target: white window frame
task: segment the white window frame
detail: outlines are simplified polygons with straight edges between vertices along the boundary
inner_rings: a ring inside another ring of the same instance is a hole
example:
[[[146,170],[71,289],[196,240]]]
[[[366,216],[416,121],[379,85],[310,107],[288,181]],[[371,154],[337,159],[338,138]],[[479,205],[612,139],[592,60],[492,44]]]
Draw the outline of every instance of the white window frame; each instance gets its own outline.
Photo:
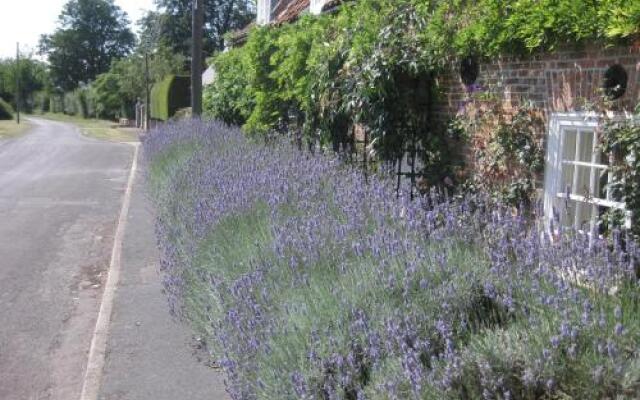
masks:
[[[577,167],[590,167],[596,169],[609,169],[607,165],[597,163],[596,160],[598,143],[597,138],[597,133],[601,123],[601,117],[593,112],[575,112],[573,113],[552,113],[550,117],[545,164],[544,185],[544,210],[547,229],[551,228],[554,217],[554,211],[562,210],[562,204],[567,198],[566,189],[562,187],[563,173],[563,165],[572,165],[576,167],[574,171],[574,179],[577,179]],[[564,130],[576,130],[576,156],[580,148],[580,130],[594,130],[594,137],[591,162],[580,161],[576,159],[568,162],[563,160],[564,148]],[[600,206],[622,210],[626,210],[625,203],[608,199],[590,198],[573,193],[568,193],[570,199],[580,206],[589,205],[594,208]],[[606,116],[612,120],[623,120],[631,118],[630,114],[613,113]],[[589,176],[589,191],[593,192],[596,185],[594,172]],[[573,228],[583,232],[583,227],[578,226],[579,212],[576,212]],[[592,217],[588,233],[596,232],[596,220]],[[625,211],[625,225],[630,228],[630,213]]]

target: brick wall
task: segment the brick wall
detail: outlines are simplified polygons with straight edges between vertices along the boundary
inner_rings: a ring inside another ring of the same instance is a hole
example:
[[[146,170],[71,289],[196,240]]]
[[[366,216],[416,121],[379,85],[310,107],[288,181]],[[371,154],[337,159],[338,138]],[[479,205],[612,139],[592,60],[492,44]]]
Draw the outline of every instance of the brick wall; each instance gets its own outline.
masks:
[[[601,96],[605,71],[612,65],[618,64],[624,67],[628,76],[627,90],[621,98],[612,103],[615,110],[632,110],[640,99],[640,50],[636,48],[595,48],[580,50],[567,50],[544,54],[539,54],[524,58],[502,57],[490,62],[481,63],[478,79],[473,87],[468,87],[462,83],[458,65],[451,67],[451,72],[441,77],[438,83],[442,91],[442,96],[435,109],[441,119],[456,114],[473,96],[477,98],[478,94],[490,93],[502,99],[506,106],[516,106],[524,99],[532,102],[546,113],[578,111],[584,108],[584,103],[597,101]]]

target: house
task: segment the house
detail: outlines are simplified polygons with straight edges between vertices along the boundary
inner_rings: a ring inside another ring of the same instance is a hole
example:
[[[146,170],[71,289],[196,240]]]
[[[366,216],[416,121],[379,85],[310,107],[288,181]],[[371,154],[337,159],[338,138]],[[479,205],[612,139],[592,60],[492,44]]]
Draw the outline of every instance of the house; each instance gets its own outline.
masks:
[[[259,25],[276,24],[288,22],[295,20],[298,16],[305,12],[309,12],[313,14],[320,14],[338,5],[341,1],[331,0],[258,0],[257,7],[257,22]]]
[[[460,113],[460,105],[473,96],[471,87],[490,92],[508,107],[514,108],[525,102],[532,104],[543,113],[546,126],[544,175],[540,186],[545,215],[548,224],[560,214],[563,225],[589,232],[595,232],[597,218],[613,208],[627,214],[626,223],[630,224],[629,214],[624,203],[614,197],[607,184],[612,178],[609,168],[611,155],[602,153],[600,149],[602,126],[606,122],[601,113],[591,112],[591,106],[600,103],[603,93],[611,100],[606,109],[607,119],[620,120],[630,118],[636,105],[640,102],[640,50],[636,46],[603,48],[593,44],[582,48],[567,48],[548,53],[540,53],[524,57],[502,57],[482,62],[462,62],[439,80],[443,95],[437,111],[443,117]]]
[[[471,98],[469,87],[487,88],[509,107],[516,107],[523,102],[533,103],[543,114],[546,126],[544,174],[540,183],[540,196],[543,201],[546,221],[553,219],[559,209],[563,209],[562,224],[586,231],[594,231],[597,218],[612,209],[620,210],[628,216],[624,203],[614,197],[606,184],[612,180],[609,169],[610,155],[601,153],[599,145],[601,141],[600,132],[605,121],[600,115],[589,110],[588,104],[597,103],[604,92],[611,100],[609,114],[612,119],[630,118],[633,110],[640,100],[640,46],[606,48],[588,45],[583,48],[578,47],[562,49],[549,53],[541,53],[523,57],[503,57],[482,61],[464,60],[438,79],[442,95],[436,105],[436,113],[444,119],[459,113],[460,105]],[[339,0],[258,0],[257,7],[258,14],[256,24],[261,25],[286,23],[293,21],[306,11],[317,15],[339,5]]]
[[[216,74],[215,68],[213,66],[209,66],[204,72],[202,75],[202,82],[203,86],[207,86],[213,84],[215,80]]]

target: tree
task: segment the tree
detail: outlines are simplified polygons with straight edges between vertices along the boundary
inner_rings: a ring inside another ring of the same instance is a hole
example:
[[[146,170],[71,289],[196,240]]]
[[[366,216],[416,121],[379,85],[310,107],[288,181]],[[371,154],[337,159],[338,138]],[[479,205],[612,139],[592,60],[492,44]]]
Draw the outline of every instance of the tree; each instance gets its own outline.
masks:
[[[131,52],[135,42],[135,37],[128,27],[129,21],[126,13],[113,3],[113,0],[70,0],[64,7],[58,19],[58,27],[52,35],[42,35],[40,42],[40,50],[42,54],[47,54],[52,78],[55,85],[65,90],[73,90],[82,83],[88,83],[94,79],[100,74],[108,71],[113,60],[124,57]]]
[[[21,106],[25,108],[30,112],[33,107],[36,93],[40,91],[46,91],[50,90],[50,82],[47,67],[43,62],[33,59],[30,54],[21,54],[19,67],[16,66],[16,60],[12,59],[0,60],[0,97],[9,102],[15,107],[16,81],[16,74],[19,70]]]
[[[138,99],[145,99],[145,85],[144,52],[140,47],[136,52],[125,58],[113,62],[112,66],[106,73],[100,74],[92,84],[92,90],[93,98],[96,103],[96,110],[99,116],[105,118],[114,118],[118,116],[129,115],[133,113],[133,106]],[[183,72],[182,68],[185,64],[185,57],[178,54],[174,54],[166,48],[159,48],[149,55],[149,72],[151,84],[160,80],[170,74],[179,74]]]
[[[190,53],[192,14],[192,0],[155,0],[158,11],[150,12],[139,21],[141,41],[152,48],[164,46],[179,54],[189,57]],[[255,18],[255,0],[205,0],[205,31],[204,52],[208,54],[224,49],[224,36],[227,32],[245,27],[249,23]]]

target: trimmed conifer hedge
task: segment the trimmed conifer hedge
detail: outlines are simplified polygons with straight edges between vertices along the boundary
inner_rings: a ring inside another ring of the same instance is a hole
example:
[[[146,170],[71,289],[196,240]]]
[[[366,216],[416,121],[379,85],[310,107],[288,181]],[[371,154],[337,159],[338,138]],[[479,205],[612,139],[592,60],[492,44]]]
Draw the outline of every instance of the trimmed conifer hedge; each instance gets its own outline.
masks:
[[[178,110],[190,106],[190,78],[186,76],[169,75],[153,86],[151,93],[151,118],[158,120],[166,121],[175,115]]]

